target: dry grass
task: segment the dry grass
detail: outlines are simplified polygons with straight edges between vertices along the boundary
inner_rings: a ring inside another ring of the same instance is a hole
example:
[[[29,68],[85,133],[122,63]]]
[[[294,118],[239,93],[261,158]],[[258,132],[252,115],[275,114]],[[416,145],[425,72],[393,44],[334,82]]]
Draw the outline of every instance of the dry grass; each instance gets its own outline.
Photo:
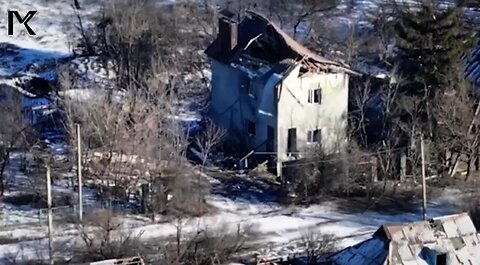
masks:
[[[127,257],[138,256],[142,253],[142,243],[140,240],[141,234],[136,234],[123,230],[120,222],[112,212],[108,211],[97,211],[85,217],[85,224],[90,224],[97,226],[92,232],[90,229],[87,230],[84,224],[78,225],[78,230],[83,243],[83,245],[75,251],[74,258],[75,262],[85,262]]]

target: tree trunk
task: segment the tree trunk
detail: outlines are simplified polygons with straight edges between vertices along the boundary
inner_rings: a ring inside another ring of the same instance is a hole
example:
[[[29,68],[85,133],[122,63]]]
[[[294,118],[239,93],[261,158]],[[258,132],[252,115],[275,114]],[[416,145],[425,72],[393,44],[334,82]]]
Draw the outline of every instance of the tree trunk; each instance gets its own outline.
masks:
[[[458,165],[458,161],[460,157],[460,154],[458,153],[453,153],[450,158],[451,162],[449,164],[449,170],[448,170],[450,177],[453,177],[455,175],[457,166]]]
[[[470,177],[472,172],[474,171],[475,165],[475,159],[476,161],[475,153],[471,153],[468,158],[467,172],[465,180],[467,181]]]
[[[1,198],[4,194],[5,190],[5,178],[4,174],[6,167],[9,162],[10,154],[12,147],[10,147],[12,146],[8,147],[4,154],[2,163],[0,167],[0,196]]]
[[[478,149],[477,147],[477,151],[475,157],[475,170],[478,171],[480,170],[480,159],[478,155],[479,155]]]

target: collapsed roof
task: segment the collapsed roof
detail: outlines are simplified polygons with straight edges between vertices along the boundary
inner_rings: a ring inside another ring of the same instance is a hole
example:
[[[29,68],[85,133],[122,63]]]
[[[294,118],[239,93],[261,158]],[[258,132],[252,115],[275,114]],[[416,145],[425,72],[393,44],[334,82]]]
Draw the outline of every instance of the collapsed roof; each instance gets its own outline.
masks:
[[[305,61],[309,66],[326,71],[337,71],[353,72],[341,64],[320,56],[307,48],[303,46],[292,38],[278,26],[263,15],[252,11],[247,11],[244,19],[239,24],[235,19],[235,15],[227,11],[222,11],[219,21],[219,32],[217,37],[206,50],[205,53],[211,58],[221,62],[228,63],[236,62],[242,57],[258,60],[270,65],[279,63]]]
[[[350,247],[330,256],[329,260],[335,265],[345,265],[349,264],[364,265],[381,265],[385,264],[412,265],[423,265],[446,264],[454,265],[467,264],[477,264],[480,259],[480,241],[475,227],[468,214],[464,213],[458,215],[446,216],[426,221],[405,224],[393,225],[383,225],[374,233],[373,237],[354,246]]]

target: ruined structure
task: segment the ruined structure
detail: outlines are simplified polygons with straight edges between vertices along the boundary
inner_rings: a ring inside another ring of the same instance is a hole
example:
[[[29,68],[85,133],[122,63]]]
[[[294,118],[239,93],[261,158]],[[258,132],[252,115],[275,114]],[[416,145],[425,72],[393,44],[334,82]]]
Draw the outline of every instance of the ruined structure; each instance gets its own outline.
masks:
[[[219,32],[217,37],[205,51],[211,61],[212,78],[211,105],[211,117],[219,125],[228,129],[231,142],[236,140],[237,146],[243,147],[243,154],[268,154],[273,160],[284,161],[301,157],[303,152],[310,147],[319,147],[327,153],[338,151],[344,144],[347,122],[348,94],[349,75],[355,73],[343,65],[320,56],[306,48],[290,37],[274,23],[261,14],[250,11],[246,11],[246,17],[239,23],[235,15],[227,11],[222,11],[219,20]]]

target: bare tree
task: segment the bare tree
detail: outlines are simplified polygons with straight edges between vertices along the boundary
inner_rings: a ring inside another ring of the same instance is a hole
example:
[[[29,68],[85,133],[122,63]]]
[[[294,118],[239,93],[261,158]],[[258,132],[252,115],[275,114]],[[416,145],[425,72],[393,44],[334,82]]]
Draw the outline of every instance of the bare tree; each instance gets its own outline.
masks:
[[[401,95],[398,101],[399,105],[398,116],[395,120],[398,128],[398,132],[403,133],[408,139],[409,144],[406,155],[412,176],[420,176],[420,162],[421,157],[420,153],[420,141],[421,135],[425,130],[424,126],[425,124],[422,113],[424,106],[421,99],[406,95]],[[403,115],[404,120],[403,122],[400,115]]]
[[[188,145],[188,138],[184,122],[176,116],[184,101],[192,94],[207,91],[205,83],[196,82],[199,70],[204,68],[204,62],[198,52],[204,36],[196,23],[192,23],[192,12],[204,12],[189,5],[156,5],[154,1],[121,0],[106,2],[95,43],[100,43],[98,49],[108,65],[112,65],[116,78],[115,83],[107,93],[100,91],[88,102],[77,102],[73,99],[66,101],[67,123],[74,137],[74,123],[82,123],[83,158],[86,177],[101,183],[102,189],[108,189],[113,184],[125,199],[142,185],[149,184],[147,200],[153,218],[155,213],[170,210],[188,209],[196,207],[199,212],[206,208],[193,202],[189,207],[189,198],[195,198],[204,203],[204,190],[194,188],[199,181],[191,176],[190,168],[186,164],[185,156]],[[194,75],[193,81],[188,81],[184,76]],[[214,142],[208,142],[208,149],[214,148]],[[106,196],[110,197],[111,193],[106,192]],[[171,202],[166,199],[173,196]]]
[[[391,19],[394,9],[388,4],[380,4],[378,8],[372,11],[369,15],[374,26],[375,31],[378,35],[379,42],[381,45],[379,50],[380,58],[383,61],[389,57],[389,46],[393,43],[393,39],[395,35],[394,26],[393,20]]]
[[[349,197],[366,191],[368,197],[372,182],[372,172],[371,159],[372,155],[363,151],[352,141],[338,153],[326,154],[321,149],[313,149],[303,155],[302,159],[294,162],[287,163],[284,169],[284,173],[289,182],[288,188],[290,192],[294,191],[293,203],[312,203],[320,201],[325,196]]]
[[[185,2],[185,9],[180,11],[184,17],[187,21],[191,22],[190,25],[194,27],[190,29],[193,31],[207,37],[207,39],[212,40],[215,38],[217,31],[217,15],[216,4],[214,0],[208,0],[196,1],[189,0]]]
[[[181,162],[186,146],[186,138],[183,134],[183,130],[171,117],[171,110],[163,89],[156,91],[157,86],[152,85],[157,82],[153,79],[146,82],[150,85],[140,91],[128,90],[126,95],[122,96],[116,101],[110,101],[106,95],[102,98],[97,96],[97,101],[93,100],[88,103],[71,100],[66,100],[67,124],[70,131],[74,132],[75,123],[82,123],[82,139],[84,154],[83,158],[87,177],[98,181],[106,187],[113,185],[117,187],[122,187],[125,191],[123,198],[132,192],[136,191],[141,183],[152,182],[151,178],[156,176],[155,172],[160,172],[162,165],[161,161],[174,161]],[[74,141],[75,133],[70,133]],[[114,195],[107,192],[107,196]]]
[[[288,8],[283,12],[287,12],[282,19],[284,24],[291,25],[293,28],[293,37],[298,38],[299,29],[302,24],[306,23],[307,29],[312,26],[312,19],[322,13],[332,10],[336,8],[338,4],[338,0],[328,0],[324,1],[308,0],[303,0],[298,2],[284,1]],[[306,36],[308,36],[308,29],[306,33]]]
[[[235,1],[227,0],[222,7],[229,9],[238,15],[239,19],[246,10],[254,10],[262,13],[271,19],[278,22],[282,28],[288,28],[293,30],[293,38],[299,38],[307,37],[312,26],[318,21],[316,17],[324,14],[336,8],[339,3],[339,0],[324,0],[320,1],[314,0],[288,1],[290,0],[267,0],[263,1],[259,0],[237,0]],[[203,0],[203,6],[210,6],[210,11],[217,2],[209,0]],[[299,36],[300,31],[304,28],[306,29],[303,36]]]
[[[303,235],[301,239],[301,246],[305,251],[307,255],[307,264],[317,264],[320,257],[327,254],[334,252],[338,247],[335,240],[334,235],[326,233],[321,233],[314,231],[309,231]]]
[[[202,156],[202,168],[204,167],[210,153],[210,152],[222,142],[226,134],[226,130],[215,125],[212,121],[208,121],[205,129],[200,135],[196,137],[195,141],[197,145],[200,149]]]
[[[87,227],[82,224],[78,225],[78,229],[83,245],[75,251],[74,259],[76,262],[95,261],[108,259],[129,257],[136,256],[141,256],[142,252],[144,251],[140,239],[142,233],[137,234],[124,230],[119,221],[110,211],[97,211],[86,217],[86,224],[90,224],[95,226],[93,230],[87,229]]]
[[[85,52],[89,55],[93,55],[95,52],[95,48],[93,42],[95,37],[90,35],[85,27],[85,26],[81,12],[81,7],[77,0],[74,0],[74,2],[72,6],[73,11],[77,19],[77,22],[76,27],[80,34],[82,38],[81,37],[83,47]]]
[[[354,108],[349,116],[349,142],[356,139],[361,146],[367,146],[369,141],[367,133],[367,128],[369,124],[368,109],[368,104],[374,99],[371,93],[371,83],[369,78],[365,81],[361,80],[349,90],[351,101]],[[356,83],[353,80],[352,83]]]
[[[165,26],[169,22],[165,21],[165,16],[158,16],[154,1],[142,1],[122,0],[120,1],[107,1],[105,5],[100,37],[103,41],[100,48],[108,59],[113,65],[114,70],[117,74],[117,88],[126,89],[143,85],[140,83],[145,76],[150,74],[152,58],[168,52],[161,44],[166,41],[174,41],[174,31]]]
[[[248,244],[255,236],[254,232],[249,224],[243,225],[238,225],[234,227],[225,224],[214,230],[204,229],[199,227],[192,233],[187,234],[183,229],[185,221],[179,217],[175,225],[177,230],[174,242],[168,243],[161,247],[161,264],[170,264],[174,265],[187,264],[224,264],[230,262],[234,255],[244,251],[248,251]]]
[[[189,143],[184,123],[176,115],[184,102],[195,96],[198,107],[202,109],[208,107],[207,101],[208,81],[204,73],[207,61],[201,52],[206,42],[211,40],[216,30],[216,20],[211,15],[216,9],[211,1],[204,1],[203,6],[186,1],[180,5],[156,5],[154,1],[120,0],[122,1],[106,1],[101,18],[93,35],[96,39],[90,41],[106,64],[115,74],[115,83],[105,96],[99,93],[87,104],[70,100],[66,103],[68,127],[74,136],[74,123],[82,123],[82,137],[85,177],[96,183],[101,183],[102,189],[108,190],[113,184],[125,199],[143,184],[149,184],[148,204],[153,220],[155,213],[176,212],[183,211],[191,214],[199,214],[208,210],[204,197],[208,188],[207,184],[185,164],[185,154]],[[218,145],[224,134],[222,130],[212,127],[196,139],[203,153],[208,154]],[[104,193],[108,197],[113,196],[112,191]]]
[[[437,95],[434,102],[434,115],[437,121],[437,125],[439,129],[436,135],[436,141],[441,144],[439,146],[440,157],[444,157],[445,152],[450,152],[456,155],[450,157],[448,162],[449,172],[453,170],[458,160],[465,156],[467,165],[467,178],[469,177],[474,168],[474,162],[478,159],[478,155],[480,144],[480,130],[478,117],[479,113],[479,104],[469,96],[468,84],[464,84],[462,88],[450,93],[442,93]]]
[[[380,172],[384,181],[384,190],[385,190],[388,179],[395,179],[396,173],[397,158],[399,153],[397,149],[401,145],[404,134],[402,128],[402,117],[406,108],[405,104],[411,103],[406,96],[401,93],[400,88],[401,80],[395,80],[395,81],[386,86],[382,86],[380,92],[381,107],[382,117],[379,130],[381,132],[378,143],[374,150],[376,150],[379,163]]]
[[[25,113],[23,110],[21,102],[21,95],[11,87],[2,87],[0,90],[0,113],[7,114],[9,115],[0,115],[0,134],[0,197],[3,195],[6,188],[5,177],[5,171],[10,159],[10,156],[14,148],[21,146],[27,142],[27,134],[30,127],[25,117]],[[33,113],[26,112],[27,115],[33,115]]]

